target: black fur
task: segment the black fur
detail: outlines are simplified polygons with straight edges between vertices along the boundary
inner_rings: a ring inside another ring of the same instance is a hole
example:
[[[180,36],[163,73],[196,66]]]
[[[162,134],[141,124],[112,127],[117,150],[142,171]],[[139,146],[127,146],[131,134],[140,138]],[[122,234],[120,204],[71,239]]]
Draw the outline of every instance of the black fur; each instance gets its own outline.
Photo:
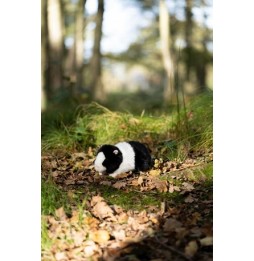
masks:
[[[114,171],[118,169],[123,160],[122,154],[120,150],[116,147],[112,145],[106,145],[108,144],[101,146],[97,153],[102,152],[104,153],[106,159],[104,160],[102,164],[106,169],[106,174],[110,174],[114,172]],[[116,149],[118,152],[118,154],[113,153]]]
[[[139,142],[135,141],[129,141],[128,143],[131,145],[135,153],[135,171],[146,171],[150,169],[151,168],[153,164],[151,156],[147,147],[143,144]]]

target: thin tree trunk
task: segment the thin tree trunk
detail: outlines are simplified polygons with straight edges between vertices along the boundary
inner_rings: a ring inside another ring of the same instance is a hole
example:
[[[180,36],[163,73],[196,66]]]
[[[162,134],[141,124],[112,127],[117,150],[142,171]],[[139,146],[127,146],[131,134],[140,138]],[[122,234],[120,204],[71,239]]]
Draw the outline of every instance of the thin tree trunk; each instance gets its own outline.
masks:
[[[203,39],[202,43],[203,47],[203,63],[200,67],[200,79],[199,77],[200,92],[204,91],[206,89],[207,85],[207,65],[208,61],[207,60],[208,52],[207,47],[207,43],[209,40],[209,33],[206,23],[208,17],[206,12],[205,9],[206,4],[204,0],[201,0],[201,6],[203,13],[203,31],[204,29],[203,35]]]
[[[190,81],[190,74],[192,59],[193,40],[193,18],[192,20],[193,15],[192,12],[193,0],[185,0],[185,20],[186,18],[185,25],[185,33],[186,51],[186,80],[189,81]]]
[[[159,8],[160,12],[159,17],[160,36],[161,46],[162,58],[164,67],[166,74],[166,83],[163,94],[164,102],[168,103],[172,100],[174,92],[173,83],[174,74],[174,70],[172,58],[170,51],[171,44],[170,37],[170,18],[168,8],[167,8],[165,0],[160,0]]]
[[[49,58],[49,86],[51,91],[50,96],[54,95],[58,91],[62,89],[63,85],[63,71],[62,67],[63,57],[63,46],[64,48],[63,39],[63,17],[61,5],[61,0],[47,0],[48,6],[47,5],[48,27],[48,36]]]
[[[75,60],[76,80],[76,86],[78,89],[82,89],[84,83],[83,80],[83,71],[84,51],[84,12],[85,8],[86,0],[79,0],[77,7],[76,15],[75,34]]]
[[[47,4],[46,0],[42,0],[41,3],[41,111],[45,111],[46,109],[47,104],[46,85],[46,66],[47,62],[46,51],[46,17]]]
[[[94,37],[93,55],[91,61],[91,91],[94,99],[97,100],[101,101],[105,100],[105,94],[103,86],[101,76],[102,78],[101,65],[101,47],[100,49],[102,34],[102,25],[103,21],[104,5],[104,0],[98,0],[98,9],[96,17],[96,25]]]

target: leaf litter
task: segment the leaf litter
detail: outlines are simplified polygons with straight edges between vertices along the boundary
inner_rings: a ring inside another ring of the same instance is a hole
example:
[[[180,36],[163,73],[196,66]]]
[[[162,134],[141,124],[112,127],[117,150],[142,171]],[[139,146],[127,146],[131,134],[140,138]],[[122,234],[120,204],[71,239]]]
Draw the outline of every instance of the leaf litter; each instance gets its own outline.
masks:
[[[212,211],[212,186],[204,186],[201,182],[191,179],[192,175],[185,171],[197,168],[204,163],[192,158],[181,162],[156,159],[153,169],[147,172],[135,173],[125,173],[116,179],[98,175],[93,168],[94,152],[91,147],[87,153],[67,153],[59,156],[53,155],[42,156],[42,178],[47,179],[52,179],[54,183],[66,190],[70,198],[76,188],[84,188],[91,185],[101,185],[123,191],[135,191],[143,195],[147,193],[154,193],[177,195],[176,200],[170,200],[164,197],[158,198],[158,205],[144,206],[143,210],[124,209],[124,206],[110,205],[100,192],[98,188],[97,192],[89,192],[86,196],[86,208],[81,210],[74,206],[70,215],[66,214],[63,207],[56,210],[54,216],[50,215],[46,216],[48,235],[52,243],[50,247],[42,250],[42,260],[103,260],[107,261],[124,260],[212,260],[213,242]]]

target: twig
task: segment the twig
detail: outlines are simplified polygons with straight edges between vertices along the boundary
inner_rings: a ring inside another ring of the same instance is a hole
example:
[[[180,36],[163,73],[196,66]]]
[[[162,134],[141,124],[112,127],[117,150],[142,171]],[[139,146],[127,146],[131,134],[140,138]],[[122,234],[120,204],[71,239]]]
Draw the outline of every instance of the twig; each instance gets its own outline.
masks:
[[[191,258],[186,256],[186,255],[175,248],[171,246],[169,246],[159,241],[160,240],[156,237],[158,236],[153,237],[155,238],[157,242],[165,248],[168,249],[173,252],[177,254],[187,260],[189,261],[193,260]]]

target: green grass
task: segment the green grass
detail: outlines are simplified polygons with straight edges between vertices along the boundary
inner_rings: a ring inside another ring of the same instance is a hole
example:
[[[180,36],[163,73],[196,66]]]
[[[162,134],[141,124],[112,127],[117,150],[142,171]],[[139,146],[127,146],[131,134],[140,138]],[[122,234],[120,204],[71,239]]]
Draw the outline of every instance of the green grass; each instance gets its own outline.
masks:
[[[56,185],[50,180],[45,181],[47,180],[42,179],[41,186],[41,204],[42,214],[45,215],[49,215],[49,214],[53,215],[55,214],[55,210],[63,206],[65,210],[66,213],[70,213],[71,210],[70,205],[68,201],[68,197],[66,192],[65,192]]]
[[[171,120],[170,117],[165,116],[157,117],[140,115],[142,116],[135,116],[129,113],[113,112],[102,106],[96,103],[92,103],[87,106],[80,107],[76,116],[75,123],[67,126],[63,124],[57,128],[55,124],[51,129],[49,128],[43,132],[42,141],[42,151],[45,152],[55,150],[84,150],[90,146],[94,147],[106,143],[113,144],[123,140],[138,140],[146,142],[146,140],[157,140],[159,136],[164,135],[168,132],[169,124]]]
[[[128,112],[116,112],[96,103],[91,103],[87,105],[79,106],[75,111],[69,112],[64,116],[61,114],[50,117],[46,113],[42,119],[42,152],[51,152],[55,150],[80,151],[87,149],[89,146],[94,147],[107,143],[112,144],[125,140],[138,140],[149,144],[156,148],[156,156],[170,159],[175,158],[181,160],[185,159],[190,151],[200,151],[204,153],[211,151],[213,143],[213,99],[212,92],[208,92],[197,97],[187,104],[186,110],[181,109],[180,113],[174,112],[170,114],[162,112],[160,116],[155,116],[144,113],[140,115],[134,115]]]
[[[42,216],[41,221],[41,245],[42,251],[47,250],[51,247],[52,243],[52,240],[49,238],[48,231],[47,223],[44,216],[43,218]]]

